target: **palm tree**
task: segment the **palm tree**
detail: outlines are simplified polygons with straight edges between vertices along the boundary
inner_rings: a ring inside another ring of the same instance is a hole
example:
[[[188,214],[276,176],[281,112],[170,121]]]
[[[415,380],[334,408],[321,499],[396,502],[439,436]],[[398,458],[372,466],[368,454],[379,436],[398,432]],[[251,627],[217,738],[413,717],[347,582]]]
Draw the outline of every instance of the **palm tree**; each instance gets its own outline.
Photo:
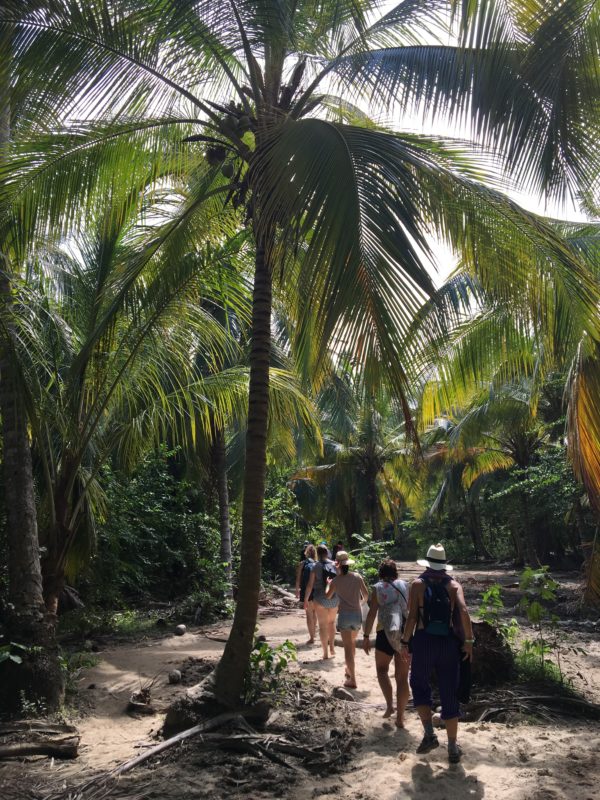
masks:
[[[317,7],[312,3],[228,0],[227,13],[209,0],[91,0],[82,8],[64,0],[6,0],[0,13],[0,25],[16,27],[18,90],[43,108],[62,86],[64,100],[53,109],[59,116],[72,109],[96,119],[18,148],[3,185],[27,210],[23,222],[47,230],[73,221],[75,212],[64,215],[66,199],[74,210],[115,184],[115,172],[135,187],[154,149],[153,175],[193,176],[191,196],[152,237],[122,276],[122,285],[134,282],[145,261],[163,247],[180,253],[192,237],[195,212],[220,198],[243,209],[255,250],[247,439],[238,602],[231,634],[217,672],[216,693],[225,704],[237,703],[250,653],[258,603],[267,438],[273,282],[300,282],[303,291],[298,310],[300,346],[313,336],[324,353],[329,343],[356,353],[360,363],[379,361],[410,423],[403,336],[415,311],[433,288],[428,267],[428,236],[433,228],[461,253],[484,283],[501,275],[505,291],[517,296],[541,267],[555,274],[557,290],[576,298],[582,317],[593,318],[595,291],[582,268],[552,232],[498,193],[477,183],[477,175],[456,147],[432,138],[385,129],[368,117],[369,103],[377,114],[382,106],[404,112],[418,104],[456,117],[471,112],[480,130],[517,130],[526,103],[544,109],[545,98],[522,82],[510,48],[488,46],[488,26],[469,21],[463,42],[454,47],[429,42],[448,25],[445,2],[401,2],[381,17],[373,0],[339,0]],[[510,99],[499,110],[499,82],[510,89]],[[524,94],[514,102],[517,85]]]
[[[394,524],[398,515],[398,509],[407,490],[405,477],[409,460],[403,413],[382,386],[376,394],[366,391],[360,375],[353,374],[351,369],[340,366],[326,381],[317,400],[324,432],[324,455],[318,464],[304,467],[295,473],[292,479],[300,502],[306,493],[302,484],[306,483],[309,495],[317,491],[322,497],[321,506],[327,521],[343,525],[344,530],[343,539],[350,543],[352,535],[361,533],[364,520],[369,523],[372,537],[377,540],[382,538],[382,519]]]
[[[219,249],[192,254],[179,265],[171,265],[168,281],[158,265],[149,263],[144,275],[123,303],[115,304],[114,281],[127,249],[128,219],[125,214],[123,226],[112,227],[101,217],[96,230],[71,242],[71,253],[57,252],[43,263],[34,265],[13,309],[20,340],[15,352],[29,400],[29,416],[33,434],[34,455],[40,470],[40,541],[45,553],[42,565],[45,605],[54,614],[67,568],[75,550],[81,550],[86,528],[93,524],[96,509],[102,501],[97,476],[108,457],[115,457],[128,466],[136,462],[151,443],[164,439],[166,429],[179,440],[194,437],[194,428],[210,429],[210,420],[219,419],[231,402],[217,391],[209,401],[202,377],[195,368],[191,347],[203,349],[207,360],[217,361],[237,346],[221,325],[203,309],[201,301],[223,302],[214,292],[213,271],[218,261],[228,258],[231,242]],[[101,339],[91,341],[97,320],[110,310],[110,323]]]
[[[65,684],[52,622],[46,613],[43,597],[35,495],[27,414],[23,398],[22,381],[13,356],[17,333],[15,329],[13,287],[20,277],[14,259],[15,255],[10,234],[5,229],[0,235],[0,410],[2,423],[3,467],[8,539],[7,561],[11,610],[5,622],[9,640],[24,645],[26,655],[19,670],[10,672],[11,660],[5,662],[1,684],[0,705],[7,710],[19,711],[20,696],[41,700],[49,711],[57,710],[63,701]],[[12,32],[10,28],[0,33],[0,46],[3,56],[0,66],[0,168],[9,160],[14,111],[10,87],[10,60],[12,48]]]
[[[421,424],[425,427],[446,416],[456,420],[469,408],[467,418],[452,431],[453,451],[451,461],[456,467],[465,454],[458,441],[470,429],[472,446],[480,434],[495,429],[498,435],[492,449],[497,453],[503,452],[514,464],[526,469],[544,434],[536,420],[538,408],[543,411],[548,399],[546,390],[549,378],[568,375],[561,394],[567,407],[567,438],[570,457],[576,474],[584,485],[591,503],[598,511],[600,494],[598,479],[600,445],[598,391],[600,376],[595,337],[586,332],[586,322],[576,315],[568,297],[556,292],[552,281],[543,273],[515,303],[499,292],[487,292],[468,269],[460,267],[449,281],[436,292],[417,317],[413,337],[424,344],[414,362],[417,383],[421,386],[420,409]],[[592,276],[598,280],[598,223],[579,225],[552,220],[551,224],[586,263]],[[587,601],[598,602],[591,585],[598,583],[597,568],[588,572]],[[518,552],[536,562],[529,536],[523,544],[517,542]],[[503,465],[484,465],[479,454],[476,458],[484,474]],[[522,492],[523,519],[527,527],[527,496]],[[474,465],[467,484],[479,471]]]

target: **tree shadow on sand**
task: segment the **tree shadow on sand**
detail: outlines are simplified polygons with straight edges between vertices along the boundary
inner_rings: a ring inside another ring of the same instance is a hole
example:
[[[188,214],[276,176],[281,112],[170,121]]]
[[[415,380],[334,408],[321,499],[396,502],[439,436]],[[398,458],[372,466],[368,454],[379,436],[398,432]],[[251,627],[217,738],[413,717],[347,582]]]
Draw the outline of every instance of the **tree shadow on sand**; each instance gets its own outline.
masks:
[[[406,800],[413,798],[421,800],[425,797],[429,800],[446,800],[450,798],[458,800],[481,800],[484,796],[484,786],[475,775],[467,775],[462,765],[449,765],[442,767],[437,765],[435,771],[430,764],[421,762],[414,765],[411,771],[411,780],[401,781],[401,789],[397,796],[397,800]]]

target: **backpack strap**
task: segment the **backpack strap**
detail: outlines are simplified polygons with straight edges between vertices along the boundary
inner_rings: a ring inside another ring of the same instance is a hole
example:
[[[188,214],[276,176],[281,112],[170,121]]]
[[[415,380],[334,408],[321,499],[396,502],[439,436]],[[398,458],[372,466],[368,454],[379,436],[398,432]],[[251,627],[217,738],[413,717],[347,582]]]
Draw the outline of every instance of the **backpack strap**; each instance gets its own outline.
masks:
[[[400,588],[396,586],[394,582],[389,583],[398,593],[402,597],[404,601],[408,608],[408,600],[404,593]]]

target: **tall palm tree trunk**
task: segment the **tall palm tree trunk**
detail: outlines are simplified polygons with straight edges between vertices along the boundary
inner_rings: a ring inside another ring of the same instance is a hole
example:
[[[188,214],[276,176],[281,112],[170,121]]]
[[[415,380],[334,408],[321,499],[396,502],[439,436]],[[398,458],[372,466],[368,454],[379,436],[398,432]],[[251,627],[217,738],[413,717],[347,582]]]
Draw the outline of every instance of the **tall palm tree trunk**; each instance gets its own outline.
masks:
[[[7,661],[0,681],[0,706],[5,710],[18,707],[22,693],[29,700],[39,700],[48,711],[58,708],[64,696],[64,683],[58,660],[58,652],[52,618],[46,616],[43,595],[34,483],[27,417],[11,347],[13,300],[12,278],[9,260],[0,243],[0,315],[2,322],[0,337],[0,411],[2,418],[2,433],[4,485],[8,535],[8,556],[7,560],[11,611],[7,623],[10,639],[27,647],[22,665]],[[0,160],[6,155],[10,138],[10,113],[7,72],[5,64],[0,73]]]
[[[379,502],[377,489],[376,476],[373,470],[367,470],[366,474],[367,486],[367,501],[369,512],[369,518],[371,525],[371,534],[373,539],[378,541],[382,539],[382,532],[379,511]]]
[[[226,449],[225,432],[222,427],[213,424],[213,441],[211,451],[213,466],[213,478],[216,490],[218,503],[220,538],[220,554],[221,562],[224,566],[226,583],[231,584],[231,531],[229,511],[229,494],[226,455]]]
[[[245,462],[240,559],[236,608],[231,632],[215,675],[215,695],[223,705],[233,706],[240,701],[254,638],[261,578],[264,496],[265,487],[269,397],[269,370],[271,350],[272,277],[269,262],[273,238],[272,231],[256,236],[257,242],[252,311],[252,327],[247,438]]]
[[[469,531],[471,535],[473,546],[476,558],[492,559],[492,556],[485,544],[481,526],[481,518],[477,506],[476,501],[470,500],[465,496],[464,500],[467,512]]]

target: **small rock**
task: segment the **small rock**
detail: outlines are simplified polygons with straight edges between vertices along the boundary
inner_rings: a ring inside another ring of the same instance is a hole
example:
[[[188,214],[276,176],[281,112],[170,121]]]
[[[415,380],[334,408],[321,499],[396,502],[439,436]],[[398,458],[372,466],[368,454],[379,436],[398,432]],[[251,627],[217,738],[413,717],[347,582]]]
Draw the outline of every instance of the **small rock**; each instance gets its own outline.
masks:
[[[177,669],[172,669],[168,674],[168,680],[169,684],[179,684],[182,679],[182,675],[181,671]]]
[[[180,624],[176,626],[174,630],[174,634],[178,636],[183,636],[186,632],[187,629],[185,624]]]
[[[355,701],[354,697],[350,691],[343,687],[335,687],[332,692],[332,695],[338,699],[349,701]]]

